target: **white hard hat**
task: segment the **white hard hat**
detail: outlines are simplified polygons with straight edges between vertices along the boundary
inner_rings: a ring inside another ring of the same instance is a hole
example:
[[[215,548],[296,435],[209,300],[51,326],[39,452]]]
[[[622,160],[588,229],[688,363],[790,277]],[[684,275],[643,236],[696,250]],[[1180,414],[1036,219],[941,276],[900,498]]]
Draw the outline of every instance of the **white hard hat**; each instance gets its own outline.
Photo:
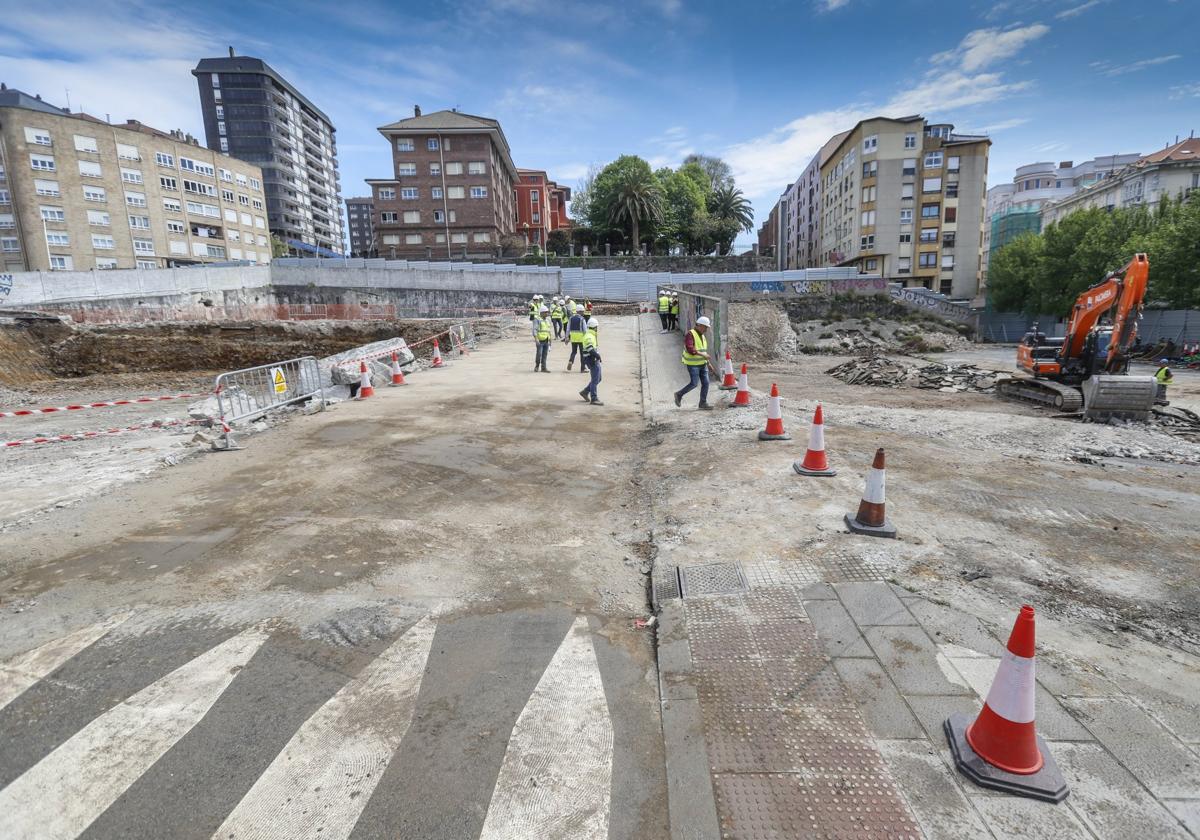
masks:
[[[711,321],[707,316],[702,316],[697,319],[696,324],[698,326],[702,325],[707,327],[711,326]]]
[[[599,325],[597,319],[593,317],[587,321],[587,327],[592,328],[597,328]]]
[[[584,308],[582,304],[576,304],[575,306],[575,310],[578,314],[578,312],[582,312]]]
[[[545,305],[542,305],[539,311],[543,313],[548,313],[550,308]]]

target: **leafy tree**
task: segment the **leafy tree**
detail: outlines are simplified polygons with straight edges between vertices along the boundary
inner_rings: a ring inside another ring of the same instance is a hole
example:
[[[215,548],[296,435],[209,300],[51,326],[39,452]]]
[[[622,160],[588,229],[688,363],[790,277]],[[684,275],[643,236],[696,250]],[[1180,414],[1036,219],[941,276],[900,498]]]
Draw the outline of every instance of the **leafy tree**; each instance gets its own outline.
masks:
[[[610,219],[615,224],[629,223],[631,228],[631,241],[635,252],[641,253],[640,223],[643,219],[649,222],[660,222],[663,217],[661,188],[651,172],[645,172],[631,169],[623,174],[617,183],[613,203],[610,210]]]
[[[625,240],[625,231],[629,230],[635,248],[640,241],[643,221],[651,227],[662,218],[661,190],[648,164],[640,157],[625,154],[603,168],[596,176],[590,188],[588,199],[588,220],[599,242],[616,240],[618,245]]]
[[[289,247],[277,234],[270,234],[270,241],[272,258],[281,258],[288,257]]]
[[[1036,234],[1026,232],[992,254],[989,261],[988,280],[988,292],[991,304],[1000,311],[1024,311],[1028,314],[1040,314],[1033,291],[1033,284],[1043,256],[1043,238]]]
[[[753,211],[750,203],[744,196],[741,190],[730,184],[718,187],[708,198],[708,209],[710,217],[717,223],[714,231],[723,253],[728,253],[738,232],[753,230]]]
[[[664,197],[664,219],[659,228],[659,243],[664,251],[678,246],[688,253],[694,253],[700,243],[700,235],[708,215],[705,192],[701,185],[681,169],[676,171],[661,170],[656,174],[663,187]]]
[[[570,233],[565,229],[560,228],[550,232],[547,237],[547,247],[549,251],[561,255],[568,254],[570,250],[571,240]]]
[[[708,192],[716,192],[719,188],[735,185],[731,167],[721,159],[717,157],[698,154],[690,154],[684,160],[684,166],[696,165],[704,172],[708,182]]]

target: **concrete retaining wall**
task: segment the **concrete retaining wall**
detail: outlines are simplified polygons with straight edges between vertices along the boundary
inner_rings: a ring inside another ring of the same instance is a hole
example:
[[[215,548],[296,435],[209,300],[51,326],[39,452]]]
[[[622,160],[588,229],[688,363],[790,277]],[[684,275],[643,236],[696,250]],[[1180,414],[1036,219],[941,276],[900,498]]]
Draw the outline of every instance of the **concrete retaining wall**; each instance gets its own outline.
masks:
[[[414,267],[407,262],[404,267],[388,268],[385,260],[377,267],[370,266],[337,268],[279,265],[272,265],[270,283],[277,287],[296,286],[318,287],[490,292],[524,296],[526,300],[537,292],[551,297],[560,291],[559,273],[520,271],[511,266],[489,270],[461,270]]]

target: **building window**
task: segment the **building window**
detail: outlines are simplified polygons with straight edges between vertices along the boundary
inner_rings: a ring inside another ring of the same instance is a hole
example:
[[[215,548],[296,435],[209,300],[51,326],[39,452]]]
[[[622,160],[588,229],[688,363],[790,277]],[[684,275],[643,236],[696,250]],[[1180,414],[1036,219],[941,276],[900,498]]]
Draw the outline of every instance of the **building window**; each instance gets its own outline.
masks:
[[[422,241],[422,235],[418,233],[413,234],[405,234],[405,243],[411,245],[419,245]]]
[[[183,189],[187,192],[215,197],[217,193],[215,186],[206,183],[183,179]]]
[[[188,231],[183,223],[175,220],[166,220],[166,228],[169,233],[175,233],[184,234]],[[236,231],[228,231],[230,237],[236,239]]]
[[[921,218],[938,218],[940,214],[940,204],[933,203],[935,204],[923,204],[921,210]]]
[[[140,238],[133,238],[133,248],[136,253],[154,255],[154,244],[152,240]]]
[[[485,162],[468,162],[468,175],[482,175],[486,173],[486,166]]]
[[[171,198],[164,198],[163,201],[164,210],[172,212],[182,212],[182,206],[179,200]]]
[[[220,137],[219,140],[220,151],[224,153],[228,153],[229,149],[228,139],[225,137]]]
[[[878,169],[878,161],[871,161],[867,162],[864,162],[862,166],[862,178],[876,177]]]
[[[396,143],[396,147],[397,151],[406,152],[414,151],[414,143],[412,138],[397,138]]]
[[[226,134],[226,125],[224,121],[218,121],[217,124],[218,132],[221,136]]]
[[[940,169],[943,164],[943,152],[939,150],[935,151],[927,152],[924,157],[923,167],[926,169]]]
[[[240,214],[241,225],[249,227],[252,223],[252,218],[251,214],[244,212]],[[235,212],[235,219],[237,214]]]
[[[939,290],[942,295],[949,297],[952,293],[952,285],[953,281],[950,279],[942,279],[939,284]]]
[[[215,116],[219,119],[224,119],[224,105],[215,105]]]
[[[531,218],[531,222],[538,225],[541,221],[541,214],[537,212],[533,212]]]
[[[396,223],[398,219],[398,213],[393,211],[385,211],[381,212],[380,219],[381,223]]]
[[[907,274],[911,272],[911,257],[897,257],[897,274]]]
[[[877,186],[870,186],[862,188],[862,203],[875,202],[877,198]]]
[[[465,244],[467,241],[467,233],[451,233],[451,242],[454,244]]]
[[[871,135],[863,138],[863,153],[866,154],[874,153],[877,149],[878,145],[878,135]]]
[[[490,232],[478,232],[473,234],[473,240],[477,243],[483,243],[490,242]]]
[[[41,219],[45,221],[65,221],[65,213],[63,207],[49,206],[40,206],[40,213]]]
[[[487,187],[477,186],[472,186],[470,189],[470,197],[473,199],[483,199],[488,197],[488,191]]]
[[[27,143],[49,147],[53,144],[49,131],[44,129],[25,127],[24,132]]]
[[[250,206],[250,200],[248,196],[240,193],[237,196],[238,203],[243,206]]]
[[[946,161],[947,171],[953,173],[958,172],[960,168],[960,157],[956,156],[949,156]]]
[[[164,190],[173,191],[178,191],[177,179],[175,177],[167,176],[160,176],[160,188]]]
[[[869,210],[867,211],[863,211],[861,215],[861,226],[866,227],[874,225],[876,220],[876,210]]]
[[[0,214],[0,229],[11,229],[15,228],[15,219],[13,214]]]
[[[46,231],[46,241],[49,246],[60,247],[69,247],[70,243],[70,238],[68,233],[62,232],[56,232]]]
[[[417,172],[415,163],[401,163],[397,165],[397,177],[411,176],[415,176]]]
[[[913,210],[910,208],[900,210],[900,224],[911,224],[913,220]]]
[[[128,216],[129,224],[131,228],[148,230],[150,227],[150,220],[148,216],[133,215]]]
[[[126,204],[129,206],[140,207],[145,207],[147,206],[145,194],[139,192],[125,191]]]
[[[50,156],[31,154],[30,157],[31,168],[38,171],[56,171],[54,158]]]
[[[433,210],[433,221],[436,223],[445,223],[445,214],[443,210]]]
[[[221,196],[222,200],[228,203],[234,203],[235,199],[235,194],[231,190],[221,189]]]
[[[106,192],[104,188],[85,185],[83,189],[84,195],[84,199],[88,201],[102,202],[106,202]]]
[[[953,269],[954,265],[954,254],[943,254],[941,260],[941,269]]]
[[[874,246],[874,235],[865,235],[860,238],[860,250],[866,251],[869,250],[873,250]]]
[[[918,255],[918,263],[921,268],[935,268],[937,264],[937,254],[934,250],[930,252],[923,252]]]
[[[920,232],[920,243],[936,243],[938,239],[939,228],[923,228]]]
[[[900,233],[899,236],[899,244],[911,244],[912,240],[912,233]]]
[[[931,178],[924,178],[922,185],[922,193],[936,193],[941,191],[942,185],[942,179],[939,177],[935,177]]]
[[[120,143],[116,144],[118,158],[129,160],[140,161],[140,154],[137,147]]]
[[[421,220],[421,215],[420,211],[405,211],[403,214],[403,221],[407,224],[418,224]]]
[[[943,241],[942,243],[944,248],[954,248],[956,243],[956,233],[952,231],[943,233]]]
[[[75,150],[79,152],[92,153],[99,153],[96,138],[88,136],[73,135]]]
[[[126,183],[137,184],[143,183],[143,177],[141,171],[124,168],[120,168],[121,180]]]
[[[62,256],[54,255],[50,257],[50,270],[72,270],[73,266],[73,262],[71,256]]]
[[[95,261],[97,270],[111,270],[117,268],[117,260],[112,258],[97,258]]]
[[[99,235],[93,234],[91,237],[93,249],[111,250],[115,248],[114,240],[112,236],[104,235]]]
[[[878,259],[876,258],[865,260],[865,267],[867,271],[878,271]]]
[[[904,146],[905,149],[913,149],[917,147],[917,135],[914,133],[908,133],[905,135]]]
[[[460,186],[456,187],[449,187],[447,195],[448,199],[463,199],[465,196],[465,188]]]
[[[432,187],[431,190],[431,198],[436,199],[442,199],[444,194],[442,187]]]
[[[440,163],[433,162],[429,166],[429,174],[436,177],[441,175],[441,167]]]
[[[419,189],[414,187],[409,187],[400,189],[400,198],[403,200],[415,200],[419,199]]]
[[[948,182],[946,185],[946,189],[945,194],[947,198],[958,198],[958,189],[959,185],[958,182]]]
[[[434,137],[427,138],[427,150],[431,151],[435,151],[439,149],[439,142],[438,138]]]
[[[945,211],[945,221],[950,223],[956,222],[957,211],[957,207],[947,207]]]
[[[154,260],[136,259],[135,264],[136,268],[146,270],[152,270],[158,268],[158,263]]]
[[[36,179],[34,180],[36,194],[42,196],[56,197],[60,196],[59,182],[52,180]]]
[[[250,188],[256,191],[262,191],[262,185],[260,180],[252,177],[253,178],[249,178],[249,184]]]
[[[449,162],[445,164],[446,174],[455,176],[463,174],[463,170],[462,163],[458,162]]]
[[[394,200],[396,196],[395,188],[378,188],[377,197],[380,200]]]
[[[251,203],[254,210],[263,210],[264,206],[263,201],[260,199],[254,198]]]
[[[219,169],[219,177],[221,181],[232,183],[233,181],[233,175],[231,171],[223,168]]]
[[[181,157],[179,160],[179,168],[184,171],[189,171],[209,177],[215,177],[215,168],[209,164],[187,158]]]
[[[14,237],[5,237],[0,239],[0,250],[7,252],[18,252],[20,248],[18,239]]]

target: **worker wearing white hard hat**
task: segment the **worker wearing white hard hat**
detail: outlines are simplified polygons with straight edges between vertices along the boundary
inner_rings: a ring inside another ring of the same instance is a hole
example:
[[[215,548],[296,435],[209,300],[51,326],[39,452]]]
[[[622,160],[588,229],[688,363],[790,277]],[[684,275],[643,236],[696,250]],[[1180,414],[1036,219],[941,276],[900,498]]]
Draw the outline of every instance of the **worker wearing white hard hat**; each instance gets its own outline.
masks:
[[[683,396],[698,386],[701,388],[699,410],[712,410],[707,401],[709,386],[709,373],[712,363],[707,351],[708,343],[706,335],[711,326],[711,320],[704,315],[696,319],[694,327],[685,334],[682,361],[689,375],[689,383],[674,393],[674,400],[677,407],[681,406]]]
[[[583,340],[587,330],[587,319],[583,312],[583,307],[577,303],[568,323],[568,334],[571,345],[571,352],[566,370],[571,371],[578,352],[581,365],[580,372],[587,372],[587,366],[582,347]]]
[[[535,371],[548,372],[547,364],[548,352],[552,335],[552,324],[549,316],[550,308],[543,304],[539,307],[537,317],[533,320],[531,329],[535,344]]]
[[[598,330],[599,324],[596,318],[592,317],[586,323],[586,330],[582,344],[582,358],[591,375],[589,382],[579,393],[582,398],[594,406],[604,405],[598,398],[597,387],[601,379],[601,360],[598,350]]]
[[[555,339],[560,338],[563,331],[563,311],[560,298],[556,296],[553,300],[550,310],[550,316],[553,328],[553,335]]]

